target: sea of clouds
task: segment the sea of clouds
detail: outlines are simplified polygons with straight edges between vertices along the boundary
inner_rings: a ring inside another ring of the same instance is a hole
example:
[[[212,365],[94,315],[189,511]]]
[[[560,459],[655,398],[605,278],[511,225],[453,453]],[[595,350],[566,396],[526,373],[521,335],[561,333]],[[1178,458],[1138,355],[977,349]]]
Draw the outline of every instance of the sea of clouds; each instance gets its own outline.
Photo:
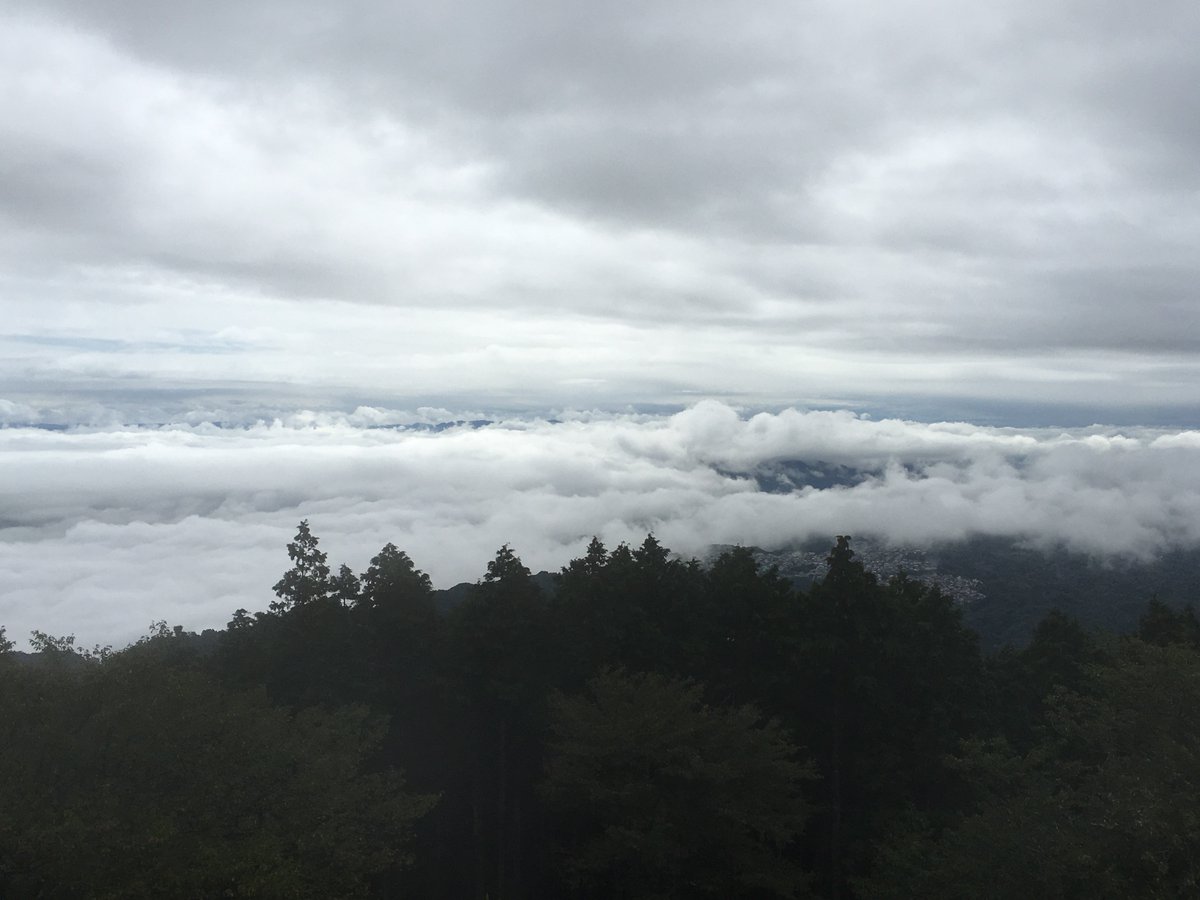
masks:
[[[573,412],[447,426],[455,417],[444,409],[404,412],[361,407],[350,413],[300,412],[266,421],[215,424],[201,416],[156,426],[12,424],[31,417],[14,404],[1,405],[0,484],[0,623],[18,640],[34,629],[77,634],[81,643],[125,644],[158,618],[193,629],[222,626],[236,608],[263,609],[272,598],[271,586],[288,566],[285,545],[306,518],[334,566],[344,562],[360,573],[385,542],[396,543],[441,587],[478,579],[499,545],[510,543],[530,568],[555,570],[580,553],[594,534],[610,545],[639,541],[651,530],[667,547],[688,556],[718,542],[772,547],[842,533],[874,536],[893,543],[922,544],[974,535],[1007,535],[1048,548],[1060,545],[1099,556],[1151,557],[1161,550],[1200,543],[1200,432],[1096,427],[1068,431],[1001,428],[869,418],[848,411],[783,411],[749,414],[706,400],[676,414]]]

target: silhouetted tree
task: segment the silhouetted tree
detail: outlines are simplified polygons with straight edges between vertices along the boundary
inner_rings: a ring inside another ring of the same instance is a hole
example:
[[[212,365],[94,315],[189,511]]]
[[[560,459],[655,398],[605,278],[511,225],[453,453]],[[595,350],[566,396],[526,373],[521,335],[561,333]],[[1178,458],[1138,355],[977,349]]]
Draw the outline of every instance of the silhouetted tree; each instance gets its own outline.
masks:
[[[508,545],[501,547],[467,600],[453,611],[450,621],[455,680],[465,705],[473,757],[472,812],[477,896],[501,900],[524,897],[537,876],[528,870],[538,851],[528,840],[528,823],[537,803],[532,789],[541,765],[541,748],[551,655],[545,599],[529,571]]]
[[[688,615],[697,661],[692,669],[696,677],[702,678],[713,700],[727,704],[754,703],[778,714],[789,706],[794,683],[790,669],[800,623],[796,614],[796,596],[789,582],[773,568],[762,572],[749,548],[739,547],[720,554],[703,577],[703,588]]]
[[[348,565],[342,563],[337,574],[330,578],[330,592],[333,598],[344,608],[349,608],[353,606],[359,601],[361,588],[360,580]]]
[[[589,682],[586,696],[556,696],[553,703],[554,741],[542,790],[556,818],[555,836],[562,879],[578,898],[642,897],[681,898],[794,897],[803,886],[804,875],[783,851],[802,827],[808,811],[799,790],[812,771],[799,760],[799,751],[775,722],[764,723],[754,707],[712,708],[702,705],[703,686],[654,674],[633,675],[608,670]]]
[[[330,572],[326,554],[318,549],[318,540],[311,532],[307,520],[301,520],[295,539],[286,546],[293,565],[272,588],[279,599],[269,604],[273,612],[284,612],[296,606],[302,606],[328,596],[331,589]]]
[[[883,900],[916,897],[944,900],[965,897],[999,900],[1021,896],[1070,899],[1190,897],[1200,892],[1200,866],[1193,848],[1200,842],[1200,815],[1194,799],[1200,795],[1200,725],[1193,713],[1200,703],[1200,654],[1178,645],[1157,647],[1130,640],[1117,657],[1087,666],[1088,690],[1082,694],[1061,685],[1052,692],[1038,740],[1028,751],[1019,752],[1003,741],[968,743],[958,761],[979,796],[956,822],[936,830],[893,833],[873,877],[860,883],[862,897]]]
[[[1193,647],[1200,647],[1200,622],[1197,618],[1194,609],[1190,605],[1180,610],[1173,609],[1156,598],[1152,598],[1138,623],[1138,635],[1143,641],[1161,646],[1177,644]]]
[[[407,553],[398,549],[395,544],[387,543],[370,562],[369,567],[362,577],[362,604],[379,608],[389,605],[408,604],[416,600],[420,605],[425,606],[432,589],[429,576],[417,568]]]
[[[261,691],[227,691],[195,667],[172,664],[167,645],[181,640],[170,635],[78,667],[28,667],[0,680],[0,857],[0,893],[7,897],[178,897],[279,896],[319,898],[361,896],[372,874],[404,862],[412,826],[433,804],[432,798],[409,794],[397,772],[373,770],[370,761],[381,734],[381,724],[363,708],[291,711],[271,706]]]

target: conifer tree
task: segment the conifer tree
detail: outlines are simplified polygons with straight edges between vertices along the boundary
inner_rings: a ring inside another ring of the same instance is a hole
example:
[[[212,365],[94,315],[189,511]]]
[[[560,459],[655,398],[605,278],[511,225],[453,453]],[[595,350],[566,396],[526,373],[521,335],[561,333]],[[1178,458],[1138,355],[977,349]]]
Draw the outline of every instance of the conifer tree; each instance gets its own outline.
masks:
[[[328,596],[332,588],[327,555],[318,549],[318,538],[311,533],[307,520],[301,520],[295,539],[286,546],[293,565],[272,588],[279,599],[270,603],[272,612],[282,613],[296,607],[301,607]]]

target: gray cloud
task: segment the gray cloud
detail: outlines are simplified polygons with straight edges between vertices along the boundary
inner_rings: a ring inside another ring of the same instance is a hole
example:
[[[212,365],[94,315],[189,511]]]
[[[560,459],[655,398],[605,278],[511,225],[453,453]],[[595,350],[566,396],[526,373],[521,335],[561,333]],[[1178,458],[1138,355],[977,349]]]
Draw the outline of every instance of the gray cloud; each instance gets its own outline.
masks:
[[[377,304],[406,309],[508,309],[555,327],[580,313],[646,330],[668,320],[744,327],[749,339],[920,362],[967,351],[1019,362],[1031,351],[1194,355],[1197,150],[1193,4],[1169,3],[1133,16],[1120,4],[966,4],[950,18],[935,4],[760,3],[751,11],[710,3],[629,7],[521,2],[458,5],[218,3],[83,3],[55,2],[10,6],[0,147],[0,198],[9,272],[25,273],[34,293],[51,298],[55,281],[72,280],[76,297],[108,298],[131,273],[167,284],[183,282],[208,303],[230,296]],[[690,369],[669,383],[704,392],[703,371]],[[298,304],[290,314],[301,329],[310,315]],[[180,327],[196,328],[187,311],[175,311]]]

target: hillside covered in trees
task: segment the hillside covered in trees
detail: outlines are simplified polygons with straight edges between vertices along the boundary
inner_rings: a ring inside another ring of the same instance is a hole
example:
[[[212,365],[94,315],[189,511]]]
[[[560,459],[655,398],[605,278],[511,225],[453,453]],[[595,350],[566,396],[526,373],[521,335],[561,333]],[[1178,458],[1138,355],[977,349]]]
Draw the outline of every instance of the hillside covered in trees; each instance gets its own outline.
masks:
[[[902,575],[884,581],[863,568],[846,537],[836,538],[820,578],[803,590],[744,548],[727,549],[707,565],[675,559],[652,535],[638,547],[592,545],[548,582],[534,577],[507,545],[488,564],[480,580],[447,608],[406,552],[387,544],[362,573],[331,566],[306,522],[301,524],[269,611],[236,610],[225,630],[197,635],[158,622],[146,638],[120,651],[75,648],[72,638],[35,633],[35,654],[18,654],[0,629],[0,895],[7,898],[266,897],[556,898],[1062,898],[1190,896],[1200,891],[1200,719],[1200,625],[1191,611],[1151,601],[1132,635],[1092,632],[1059,611],[1042,617],[1027,645],[985,653],[959,606],[939,589]]]

